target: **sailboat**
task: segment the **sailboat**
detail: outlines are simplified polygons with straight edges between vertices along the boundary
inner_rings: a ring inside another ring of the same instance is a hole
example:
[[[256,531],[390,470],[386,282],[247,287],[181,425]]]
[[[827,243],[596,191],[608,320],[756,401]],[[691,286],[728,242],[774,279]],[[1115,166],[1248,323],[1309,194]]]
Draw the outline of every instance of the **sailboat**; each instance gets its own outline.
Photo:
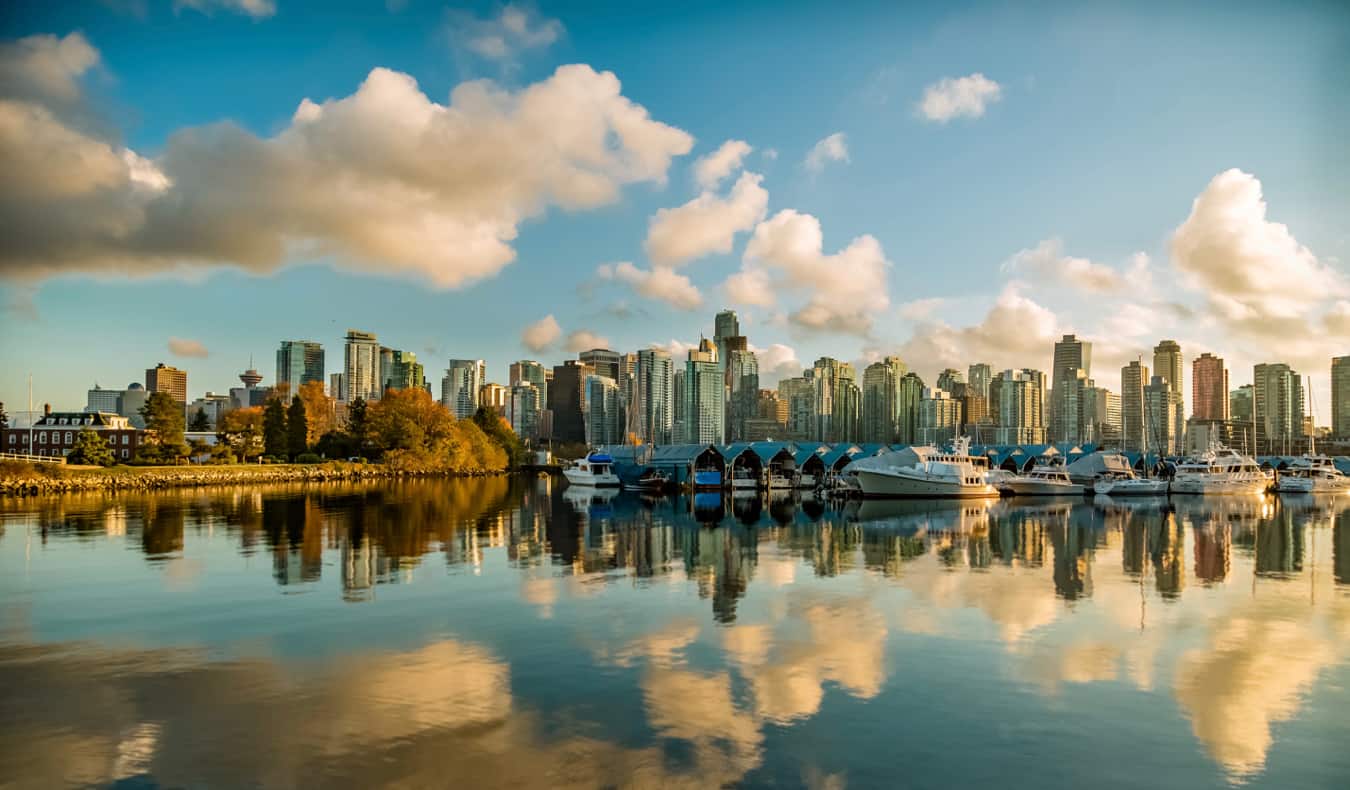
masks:
[[[1331,458],[1316,453],[1316,435],[1309,437],[1309,452],[1291,462],[1288,468],[1280,474],[1276,487],[1279,493],[1338,493],[1350,491],[1350,477],[1343,474],[1334,464]],[[1313,411],[1311,380],[1308,376],[1306,387],[1309,399],[1309,412]]]

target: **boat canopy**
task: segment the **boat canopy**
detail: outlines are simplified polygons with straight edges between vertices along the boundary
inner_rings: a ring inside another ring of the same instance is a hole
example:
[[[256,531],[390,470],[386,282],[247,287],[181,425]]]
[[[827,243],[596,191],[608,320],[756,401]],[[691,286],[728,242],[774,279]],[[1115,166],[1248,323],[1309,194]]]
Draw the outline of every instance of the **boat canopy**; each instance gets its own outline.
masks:
[[[1130,476],[1132,467],[1130,460],[1123,454],[1111,452],[1100,451],[1082,455],[1067,465],[1066,470],[1074,481],[1093,479],[1100,475],[1110,473]]]

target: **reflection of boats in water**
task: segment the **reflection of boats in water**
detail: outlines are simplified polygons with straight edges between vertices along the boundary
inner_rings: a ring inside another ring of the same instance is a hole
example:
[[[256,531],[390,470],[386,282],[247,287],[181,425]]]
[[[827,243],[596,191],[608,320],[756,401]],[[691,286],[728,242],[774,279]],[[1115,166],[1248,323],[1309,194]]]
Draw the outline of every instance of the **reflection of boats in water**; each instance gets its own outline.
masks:
[[[969,437],[959,437],[950,453],[934,447],[912,447],[854,461],[845,470],[845,476],[855,480],[865,497],[986,498],[998,496],[998,491],[986,481],[987,458],[969,455]]]
[[[844,510],[845,516],[855,519],[865,527],[878,527],[934,531],[954,531],[963,532],[987,525],[992,503],[988,500],[961,501],[950,499],[905,499],[899,500],[865,499],[849,503]]]
[[[1094,491],[1099,495],[1109,495],[1115,497],[1152,497],[1165,496],[1168,492],[1168,481],[1155,478],[1125,477],[1124,476],[1103,476],[1094,482]]]
[[[1217,498],[1199,498],[1187,497],[1170,499],[1172,506],[1178,518],[1193,523],[1205,523],[1211,521],[1249,522],[1269,517],[1273,514],[1275,500],[1269,499],[1262,495],[1251,494],[1246,496],[1236,496]]]
[[[1109,511],[1113,510],[1139,512],[1167,512],[1170,508],[1170,502],[1165,494],[1152,496],[1133,495],[1126,497],[1116,497],[1105,494],[1099,493],[1093,497],[1093,505],[1100,509]]]
[[[613,459],[608,455],[596,452],[592,452],[585,457],[577,460],[570,466],[562,471],[569,483],[579,486],[602,487],[620,487],[620,480],[612,470]]]
[[[601,488],[577,485],[565,488],[561,495],[577,512],[586,514],[595,518],[606,517],[611,515],[610,503],[619,495],[619,490],[615,488]]]

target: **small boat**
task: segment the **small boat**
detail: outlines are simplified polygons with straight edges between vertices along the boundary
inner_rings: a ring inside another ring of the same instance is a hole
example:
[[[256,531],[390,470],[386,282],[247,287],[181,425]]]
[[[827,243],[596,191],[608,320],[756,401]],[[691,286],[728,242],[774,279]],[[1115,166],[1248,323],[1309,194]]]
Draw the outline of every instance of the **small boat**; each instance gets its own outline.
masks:
[[[771,490],[782,490],[795,488],[791,477],[781,472],[776,472],[770,471],[768,481],[768,488]]]
[[[969,455],[969,437],[958,437],[950,453],[931,446],[912,447],[855,461],[845,468],[844,477],[855,481],[863,496],[879,497],[993,498],[998,496],[998,491],[986,481],[987,458]]]
[[[1317,455],[1305,455],[1294,460],[1286,470],[1280,473],[1276,488],[1279,493],[1338,493],[1350,491],[1350,477],[1340,472],[1329,457]]]
[[[1084,492],[1084,485],[1072,482],[1068,472],[1063,464],[1046,463],[1035,465],[1028,474],[1005,479],[997,488],[1001,493],[1024,496],[1059,496],[1068,495],[1081,496]]]
[[[1261,494],[1267,491],[1271,482],[1253,458],[1242,455],[1230,448],[1214,446],[1197,458],[1185,460],[1178,465],[1170,487],[1172,494],[1226,495],[1233,494],[1246,495]]]
[[[815,489],[818,484],[817,477],[813,474],[802,473],[798,475],[795,487],[801,489]]]
[[[739,467],[734,469],[732,473],[731,486],[733,490],[757,490],[760,486],[759,476],[753,470],[743,467]]]
[[[618,477],[612,470],[613,459],[607,454],[592,452],[584,458],[576,460],[573,464],[563,470],[563,474],[570,484],[579,486],[598,487],[619,487],[621,483]]]
[[[1167,494],[1169,486],[1167,480],[1111,475],[1105,475],[1094,482],[1094,493],[1116,497],[1129,496],[1163,496]]]
[[[624,483],[624,489],[652,493],[660,493],[666,490],[670,484],[670,476],[663,470],[647,469],[640,477],[636,483]]]

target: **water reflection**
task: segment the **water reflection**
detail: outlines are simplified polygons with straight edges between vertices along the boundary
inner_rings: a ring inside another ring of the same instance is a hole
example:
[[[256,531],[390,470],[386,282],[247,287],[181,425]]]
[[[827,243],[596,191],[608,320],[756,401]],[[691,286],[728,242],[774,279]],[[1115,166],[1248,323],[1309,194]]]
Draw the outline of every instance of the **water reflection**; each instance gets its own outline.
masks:
[[[1044,761],[1081,751],[1150,748],[1173,768],[1160,784],[1186,787],[1261,780],[1277,786],[1332,785],[1350,766],[1330,745],[1350,736],[1341,708],[1350,685],[1350,498],[1202,498],[1076,502],[829,502],[802,495],[649,497],[562,487],[547,479],[497,478],[453,483],[422,481],[69,497],[2,503],[0,521],[0,589],[7,603],[0,640],[0,743],[24,742],[33,748],[0,750],[0,774],[22,786],[97,785],[141,777],[162,785],[441,785],[448,775],[467,786],[800,784],[812,780],[876,785],[896,727],[937,728],[955,716],[1009,785],[1045,786]],[[1130,723],[1104,732],[1069,718],[1058,702],[1072,688],[1101,721]],[[945,764],[924,782],[964,784],[980,779],[977,767]],[[1009,722],[1026,719],[1057,738],[1019,740]],[[830,739],[840,716],[852,724],[848,743]],[[790,734],[824,728],[805,745]],[[1163,746],[1143,734],[1178,733]]]

